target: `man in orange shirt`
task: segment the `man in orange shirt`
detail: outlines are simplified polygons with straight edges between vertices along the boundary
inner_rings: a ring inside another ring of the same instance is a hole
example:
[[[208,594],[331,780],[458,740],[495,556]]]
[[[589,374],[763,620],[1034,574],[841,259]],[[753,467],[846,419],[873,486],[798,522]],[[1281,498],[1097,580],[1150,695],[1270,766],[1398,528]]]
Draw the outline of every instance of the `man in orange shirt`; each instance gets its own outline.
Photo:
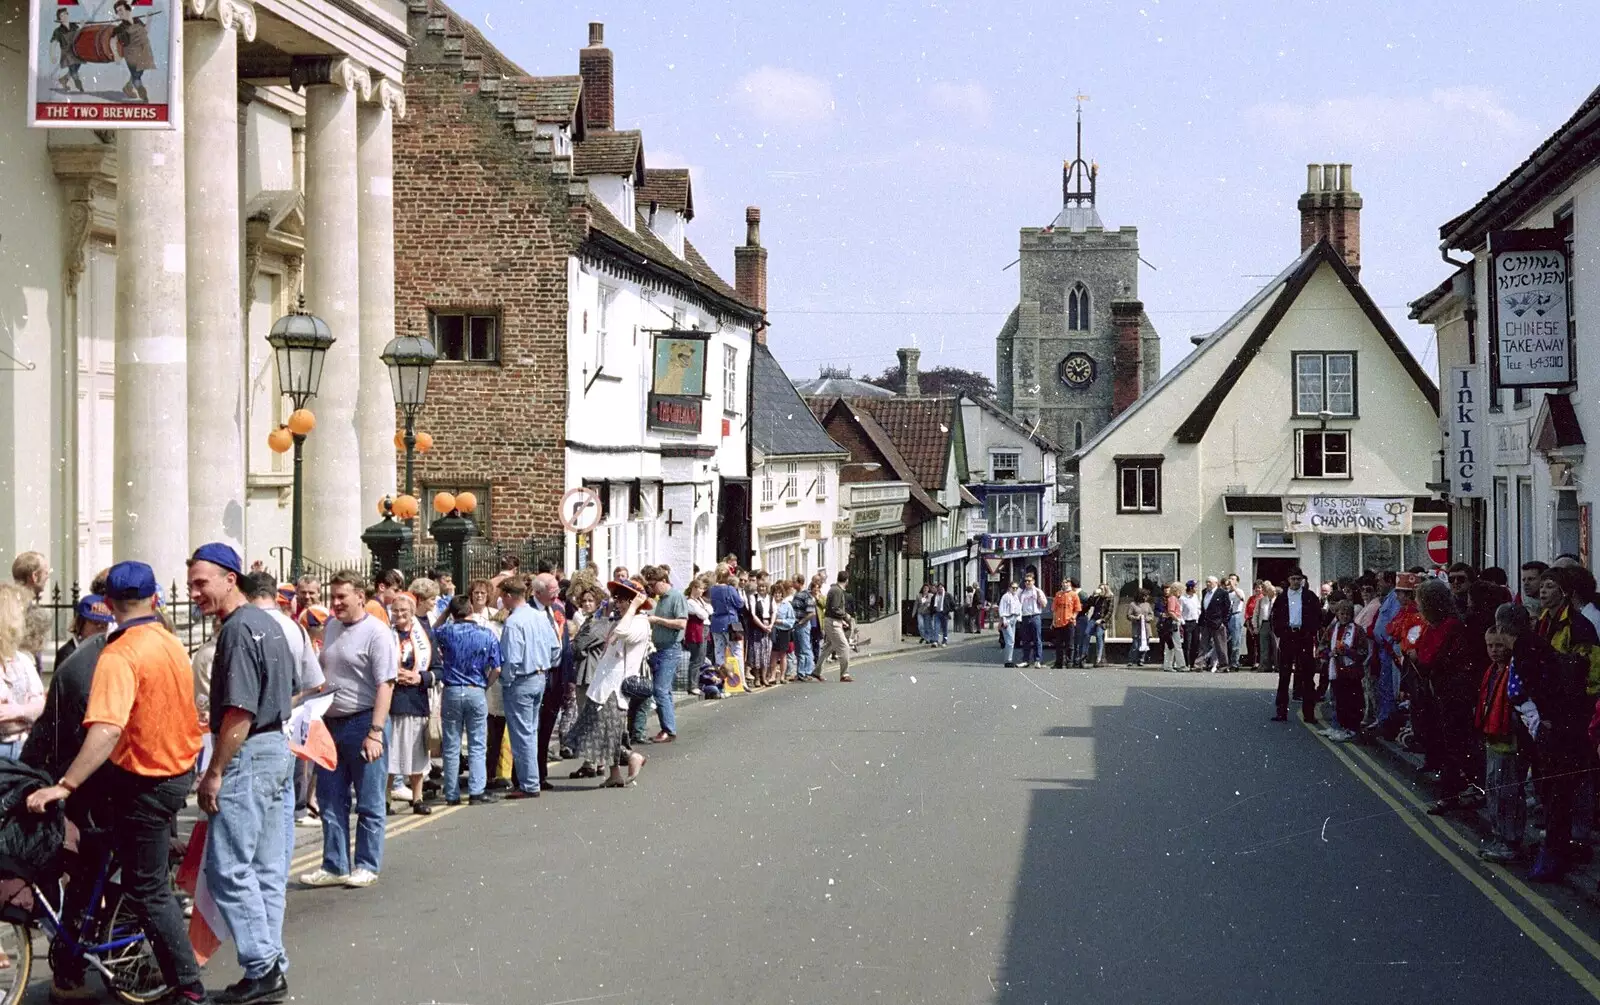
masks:
[[[184,648],[160,621],[155,609],[157,586],[153,570],[143,562],[120,562],[108,571],[105,596],[119,623],[96,663],[84,724],[87,731],[80,751],[56,785],[37,790],[28,797],[28,809],[41,813],[79,788],[107,760],[111,836],[122,870],[123,882],[175,1002],[207,1002],[183,915],[168,881],[169,840],[177,813],[184,807],[203,737],[194,709],[192,668]]]
[[[1068,577],[1062,581],[1052,601],[1054,643],[1056,652],[1055,669],[1062,669],[1069,663],[1076,664],[1079,659],[1075,650],[1077,617],[1082,610],[1082,603],[1074,582]]]

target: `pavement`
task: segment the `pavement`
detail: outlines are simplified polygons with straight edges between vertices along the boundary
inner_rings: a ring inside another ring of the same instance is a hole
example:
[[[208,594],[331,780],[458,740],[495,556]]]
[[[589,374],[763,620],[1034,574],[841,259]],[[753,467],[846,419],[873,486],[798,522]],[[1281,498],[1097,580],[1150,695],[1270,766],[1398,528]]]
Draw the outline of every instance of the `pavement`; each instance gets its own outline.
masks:
[[[1422,795],[1372,751],[1330,745],[1297,723],[1270,723],[1273,681],[1265,674],[1172,675],[1157,670],[1002,668],[989,635],[940,650],[901,650],[862,663],[854,684],[796,685],[684,708],[678,743],[650,748],[639,786],[614,791],[564,780],[538,801],[444,810],[393,825],[379,884],[365,891],[291,889],[289,900],[292,1001],[357,1005],[575,1005],[580,1002],[903,1003],[1479,1002],[1600,1000],[1600,914],[1565,888],[1535,889],[1469,853],[1476,842],[1422,811]],[[226,947],[207,971],[214,988],[237,977]]]

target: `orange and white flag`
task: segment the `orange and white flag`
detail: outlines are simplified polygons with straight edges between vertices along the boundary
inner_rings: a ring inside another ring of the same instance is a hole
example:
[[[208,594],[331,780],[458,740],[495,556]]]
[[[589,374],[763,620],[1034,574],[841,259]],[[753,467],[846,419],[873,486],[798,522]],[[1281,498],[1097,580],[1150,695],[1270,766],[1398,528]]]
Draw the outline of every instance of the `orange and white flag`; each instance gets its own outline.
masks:
[[[188,932],[197,963],[203,966],[230,935],[229,930],[209,891],[205,875],[206,849],[208,829],[208,821],[202,818],[194,828],[177,875],[178,886],[192,897],[194,908],[190,919]]]
[[[310,761],[332,771],[337,765],[336,747],[330,732],[323,721],[323,717],[331,704],[333,695],[327,695],[306,701],[296,708],[285,728],[290,750],[299,758]]]

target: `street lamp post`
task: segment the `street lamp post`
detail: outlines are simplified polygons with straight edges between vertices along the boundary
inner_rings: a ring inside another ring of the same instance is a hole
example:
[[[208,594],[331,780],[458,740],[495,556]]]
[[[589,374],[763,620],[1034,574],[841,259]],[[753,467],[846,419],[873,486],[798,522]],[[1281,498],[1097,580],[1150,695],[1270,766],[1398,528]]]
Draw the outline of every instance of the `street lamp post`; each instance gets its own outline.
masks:
[[[415,418],[425,405],[427,387],[432,366],[439,356],[431,340],[413,335],[396,336],[387,344],[380,357],[389,369],[394,399],[404,416],[405,478],[404,493],[410,496],[414,491],[414,454],[417,443],[415,428]]]
[[[303,293],[296,307],[272,326],[267,338],[275,353],[280,394],[290,397],[296,412],[290,417],[289,430],[294,440],[291,555],[291,579],[298,579],[303,571],[303,443],[314,421],[305,408],[306,402],[317,394],[321,379],[325,354],[335,340],[327,324],[320,318],[305,311]]]

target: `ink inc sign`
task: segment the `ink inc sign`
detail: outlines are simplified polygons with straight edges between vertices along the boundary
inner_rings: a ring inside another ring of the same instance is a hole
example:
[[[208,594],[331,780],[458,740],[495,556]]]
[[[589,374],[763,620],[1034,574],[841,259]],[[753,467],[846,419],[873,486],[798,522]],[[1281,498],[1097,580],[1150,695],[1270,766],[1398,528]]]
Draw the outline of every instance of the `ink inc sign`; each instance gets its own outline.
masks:
[[[1573,355],[1567,305],[1567,259],[1562,236],[1552,229],[1491,232],[1488,241],[1490,264],[1490,302],[1492,370],[1496,387],[1560,387],[1573,383]]]
[[[1480,376],[1477,366],[1454,366],[1449,369],[1449,377],[1444,404],[1449,413],[1449,439],[1447,458],[1450,493],[1453,498],[1485,498],[1484,480],[1478,476],[1477,469],[1480,463],[1485,463],[1480,404]]]

